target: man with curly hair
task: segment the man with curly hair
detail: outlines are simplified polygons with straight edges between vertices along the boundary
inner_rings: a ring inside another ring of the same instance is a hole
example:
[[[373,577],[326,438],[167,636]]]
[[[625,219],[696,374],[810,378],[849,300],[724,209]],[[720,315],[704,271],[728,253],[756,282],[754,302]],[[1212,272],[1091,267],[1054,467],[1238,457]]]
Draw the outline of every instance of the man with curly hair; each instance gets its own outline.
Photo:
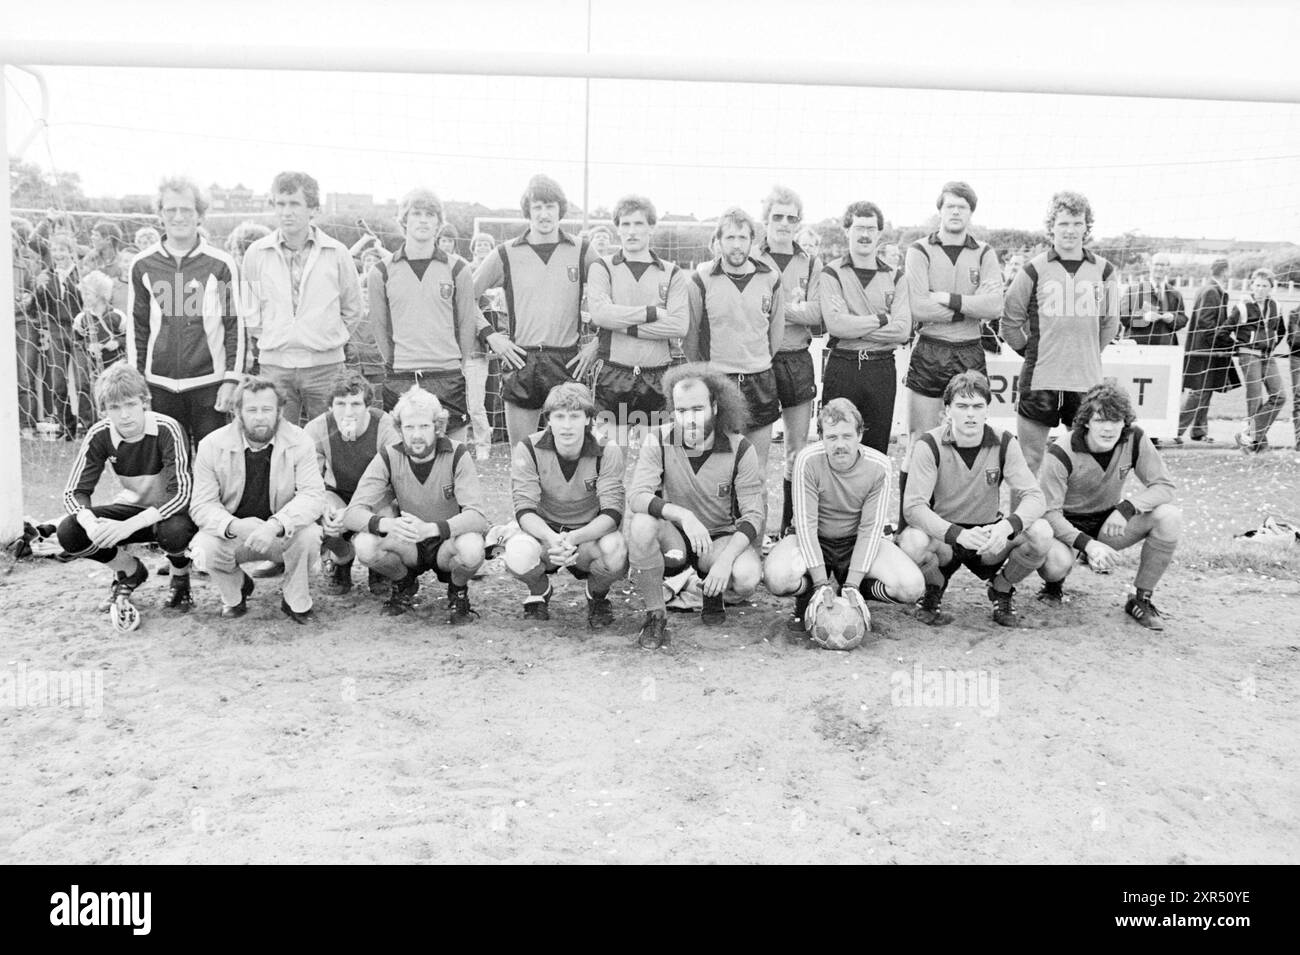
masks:
[[[743,599],[754,593],[761,575],[761,560],[755,545],[764,519],[763,477],[753,444],[739,433],[747,414],[739,386],[723,372],[698,363],[675,366],[663,377],[670,421],[649,433],[642,447],[628,495],[632,516],[627,533],[632,582],[644,600],[646,616],[637,642],[646,649],[658,649],[668,641],[663,585],[666,566],[674,574],[689,565],[704,576],[702,621],[709,626],[725,622],[723,595],[728,588]]]
[[[1038,471],[1052,427],[1072,421],[1083,394],[1102,380],[1101,351],[1115,338],[1120,326],[1118,274],[1113,264],[1086,248],[1095,217],[1087,198],[1076,192],[1060,191],[1051,198],[1045,223],[1053,247],[1030,260],[1007,289],[1001,331],[1003,339],[1025,359],[1019,378],[1018,435],[1031,471]]]
[[[1140,542],[1142,546],[1134,592],[1125,603],[1125,612],[1145,628],[1163,630],[1163,619],[1152,602],[1152,592],[1169,566],[1182,531],[1182,511],[1173,503],[1174,483],[1155,445],[1134,423],[1136,416],[1128,392],[1108,380],[1085,393],[1070,432],[1049,446],[1038,476],[1046,500],[1047,518],[1055,539],[1039,572],[1046,582],[1039,598],[1058,605],[1062,598],[1062,582],[1072,569],[1078,554],[1092,567],[1105,573],[1116,565],[1117,552]],[[1123,498],[1124,484],[1132,473],[1144,487],[1128,498]]]

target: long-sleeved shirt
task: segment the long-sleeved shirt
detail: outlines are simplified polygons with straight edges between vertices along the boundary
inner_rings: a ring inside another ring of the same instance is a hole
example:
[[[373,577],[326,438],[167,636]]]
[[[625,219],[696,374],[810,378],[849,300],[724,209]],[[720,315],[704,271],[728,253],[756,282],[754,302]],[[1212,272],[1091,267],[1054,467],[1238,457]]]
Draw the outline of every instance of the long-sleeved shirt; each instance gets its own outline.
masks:
[[[1282,339],[1282,323],[1281,312],[1277,302],[1270,298],[1261,303],[1251,299],[1240,300],[1230,312],[1233,322],[1232,333],[1238,348],[1260,353],[1265,356],[1270,355]]]
[[[688,276],[681,268],[651,253],[651,263],[630,263],[620,251],[608,259],[597,258],[588,269],[587,296],[591,325],[597,329],[598,355],[603,360],[627,367],[660,367],[670,364],[670,339],[684,337],[689,327]]]
[[[373,514],[395,503],[401,512],[439,525],[439,536],[445,541],[464,533],[487,531],[487,523],[478,476],[472,458],[465,446],[443,436],[437,439],[430,469],[423,481],[415,471],[408,451],[402,442],[382,446],[364,473],[352,497],[349,510],[360,509]]]
[[[1101,352],[1119,331],[1119,296],[1117,272],[1109,261],[1084,248],[1081,260],[1063,260],[1054,249],[1035,256],[1015,278],[1005,294],[1005,312],[999,328],[1004,340],[1026,359],[1020,389],[1084,392],[1102,381]]]
[[[807,445],[797,456],[794,464],[792,494],[794,525],[800,551],[810,569],[824,565],[819,539],[842,540],[855,535],[857,539],[851,557],[851,569],[866,572],[876,558],[890,498],[891,466],[888,457],[871,448],[858,444],[856,457],[850,469],[840,470],[832,467],[822,441]]]
[[[146,410],[143,434],[137,441],[126,441],[107,418],[101,419],[89,430],[71,470],[64,495],[64,506],[70,515],[92,504],[92,496],[106,466],[115,474],[122,489],[112,503],[157,509],[160,521],[185,511],[190,505],[192,486],[190,470],[189,439],[176,421],[168,416]]]
[[[741,435],[729,435],[714,431],[712,447],[691,455],[677,435],[673,424],[666,424],[648,433],[642,445],[628,494],[628,504],[632,511],[662,518],[664,505],[668,503],[685,508],[695,515],[713,537],[740,531],[752,542],[761,534],[764,519],[763,478],[753,446]]]
[[[474,354],[476,336],[482,321],[467,262],[458,256],[449,259],[441,250],[434,250],[421,275],[416,270],[403,247],[387,262],[378,262],[367,276],[369,317],[378,348],[389,371],[411,371],[418,370],[455,371],[461,367],[462,357]]]
[[[575,528],[583,527],[600,515],[609,516],[617,527],[621,524],[625,505],[624,462],[621,450],[614,441],[602,446],[589,431],[585,437],[576,459],[569,461],[559,456],[552,431],[548,428],[529,436],[517,444],[512,454],[510,475],[513,506],[517,520],[527,513],[534,513],[550,523]]]
[[[283,244],[279,229],[253,243],[244,255],[243,270],[245,324],[250,334],[258,338],[259,363],[292,368],[301,368],[343,362],[350,328],[355,325],[362,312],[360,285],[357,269],[348,248],[319,229],[312,227],[303,255],[296,296],[293,290],[291,253]]]
[[[697,269],[690,277],[688,292],[690,327],[683,343],[683,350],[690,361],[710,362],[717,369],[730,374],[758,374],[771,368],[772,357],[779,349],[784,333],[784,296],[780,277],[775,269],[760,261],[748,260],[744,276],[732,276],[725,271],[720,257],[707,270]]]
[[[249,448],[240,423],[237,419],[205,437],[199,444],[195,459],[191,517],[200,529],[220,537],[226,534],[244,493],[246,476],[245,452]],[[282,418],[272,439],[269,494],[272,515],[283,527],[287,536],[315,522],[325,510],[325,488],[312,443],[298,426]]]
[[[780,276],[786,294],[783,337],[779,347],[779,351],[799,351],[809,347],[812,336],[824,333],[818,289],[823,265],[819,257],[810,255],[797,243],[793,243],[793,251],[783,268],[765,240],[756,258],[773,268]]]
[[[1015,506],[1008,519],[1016,533],[1043,515],[1045,506],[1043,493],[1028,466],[1017,439],[1008,432],[999,431],[987,425],[972,463],[967,465],[955,441],[950,424],[946,423],[922,434],[913,445],[909,459],[908,480],[904,501],[904,513],[907,523],[921,529],[933,538],[953,544],[965,527],[992,524],[998,519],[1000,489],[1003,482],[1009,486]]]
[[[395,443],[400,440],[394,421],[388,413],[370,407],[367,411],[367,429],[351,440],[344,439],[331,411],[327,411],[307,423],[303,430],[314,444],[317,461],[324,479],[326,489],[338,495],[345,503],[349,502],[361,477],[380,447]]]
[[[1039,481],[1045,498],[1047,519],[1057,539],[1081,552],[1093,539],[1070,522],[1071,515],[1095,514],[1116,509],[1128,520],[1138,513],[1147,513],[1173,500],[1175,486],[1166,465],[1152,442],[1139,428],[1129,427],[1104,462],[1088,449],[1085,435],[1071,432],[1049,445],[1039,471]],[[1125,481],[1132,472],[1145,487],[1126,500],[1122,498]]]
[[[1141,345],[1177,345],[1176,333],[1188,324],[1183,297],[1178,290],[1167,284],[1157,289],[1149,279],[1142,279],[1124,291],[1121,302],[1120,319],[1123,327],[1131,340]],[[1172,324],[1160,321],[1136,328],[1132,323],[1134,318],[1140,318],[1148,311],[1173,314],[1174,320]]]
[[[527,241],[528,231],[497,247],[478,268],[474,277],[474,291],[476,296],[500,285],[504,291],[509,337],[521,347],[569,347],[578,345],[580,328],[580,307],[589,267],[596,256],[585,239],[580,244],[562,230],[557,230],[558,239],[554,245],[534,246]]]
[[[819,289],[822,319],[829,334],[828,347],[883,353],[891,352],[910,335],[912,324],[910,297],[902,270],[893,270],[878,257],[872,269],[855,269],[849,254],[824,267]]]
[[[991,246],[968,235],[962,245],[944,245],[938,231],[908,246],[904,264],[912,318],[917,327],[919,337],[950,342],[978,341],[980,337],[980,322],[991,322],[1002,314],[1004,291],[1000,264]],[[946,308],[932,300],[931,292],[947,293]]]

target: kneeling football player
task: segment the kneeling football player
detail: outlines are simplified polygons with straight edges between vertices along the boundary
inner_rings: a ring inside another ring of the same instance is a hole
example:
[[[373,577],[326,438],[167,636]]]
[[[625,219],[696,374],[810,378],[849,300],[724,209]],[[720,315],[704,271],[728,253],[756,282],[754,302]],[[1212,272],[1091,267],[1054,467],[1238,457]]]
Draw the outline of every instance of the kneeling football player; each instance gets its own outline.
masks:
[[[645,602],[646,616],[637,642],[646,649],[656,649],[668,642],[663,583],[666,568],[675,574],[689,564],[704,577],[702,622],[712,626],[725,622],[724,593],[728,588],[743,599],[755,591],[761,576],[761,559],[753,544],[761,538],[764,511],[763,482],[756,450],[739,432],[748,417],[739,386],[725,374],[700,363],[674,366],[663,376],[670,422],[650,431],[641,449],[628,496],[632,516],[627,534],[632,581]]]
[[[393,581],[383,612],[392,616],[411,609],[421,574],[430,570],[448,586],[449,622],[455,625],[470,622],[474,615],[469,603],[468,583],[484,561],[484,533],[487,527],[477,473],[466,446],[446,438],[447,415],[434,395],[415,385],[398,400],[392,412],[401,433],[401,442],[380,447],[358,484],[343,519],[344,528],[358,533],[353,541],[358,561]],[[395,507],[399,516],[379,516],[387,507]]]
[[[350,592],[352,585],[351,571],[355,554],[352,542],[353,533],[343,527],[343,517],[358,482],[380,447],[396,444],[399,439],[390,414],[369,406],[374,392],[369,382],[358,372],[344,371],[331,384],[330,409],[305,425],[304,432],[314,443],[317,461],[324,477],[326,492],[326,509],[321,518],[323,537],[321,546],[328,593],[338,595]],[[370,584],[373,592],[384,578],[372,571]]]
[[[68,554],[106,564],[115,571],[109,602],[125,599],[148,578],[148,568],[120,545],[156,540],[171,563],[171,593],[162,606],[186,612],[192,605],[187,548],[197,529],[188,512],[191,495],[189,439],[176,420],[150,409],[150,389],[134,366],[121,361],[102,372],[94,383],[94,397],[104,417],[89,430],[73,466],[63,497],[68,516],[58,525],[58,540]],[[110,467],[123,489],[112,503],[92,506],[91,497],[106,466]]]
[[[937,428],[922,433],[911,447],[908,484],[902,505],[908,526],[899,536],[899,547],[921,568],[927,584],[915,616],[927,625],[941,625],[953,619],[941,609],[942,596],[951,577],[962,565],[988,584],[987,594],[993,605],[993,621],[1002,626],[1017,626],[1017,614],[1012,603],[1015,585],[1043,564],[1052,540],[1050,527],[1042,517],[1045,509],[1043,495],[1014,436],[986,424],[991,394],[986,376],[974,369],[953,376],[943,394],[946,421]],[[998,511],[1001,485],[1011,488],[1012,513],[1003,518]]]
[[[889,503],[891,466],[888,457],[862,444],[863,420],[857,408],[845,397],[829,401],[817,415],[822,439],[804,448],[795,458],[792,485],[794,535],[780,539],[768,555],[763,568],[766,586],[774,596],[795,595],[794,610],[787,627],[801,633],[814,614],[808,613],[811,599],[818,603],[832,598],[839,583],[846,598],[869,620],[864,596],[887,602],[913,604],[923,595],[925,582],[921,571],[896,545],[881,536]]]
[[[1152,600],[1152,592],[1168,567],[1182,532],[1182,513],[1173,502],[1174,483],[1158,451],[1150,439],[1133,424],[1136,417],[1128,392],[1110,381],[1092,388],[1082,399],[1071,432],[1049,446],[1038,475],[1046,499],[1047,519],[1056,537],[1040,574],[1047,582],[1039,597],[1050,603],[1060,603],[1063,581],[1074,565],[1076,552],[1097,570],[1108,571],[1116,564],[1118,551],[1142,542],[1134,595],[1128,598],[1124,612],[1146,628],[1162,631],[1164,623]],[[1135,474],[1144,488],[1125,500],[1122,494],[1128,475]]]
[[[602,448],[591,429],[597,411],[592,394],[585,385],[572,381],[554,386],[542,406],[548,427],[522,440],[513,451],[511,466],[512,498],[520,532],[506,541],[504,558],[507,571],[527,584],[531,595],[524,601],[524,617],[549,620],[549,603],[553,590],[547,576],[566,566],[577,579],[585,579],[589,624],[593,629],[613,623],[613,615],[608,596],[612,584],[626,575],[628,550],[619,529],[624,510],[623,454],[613,439]]]

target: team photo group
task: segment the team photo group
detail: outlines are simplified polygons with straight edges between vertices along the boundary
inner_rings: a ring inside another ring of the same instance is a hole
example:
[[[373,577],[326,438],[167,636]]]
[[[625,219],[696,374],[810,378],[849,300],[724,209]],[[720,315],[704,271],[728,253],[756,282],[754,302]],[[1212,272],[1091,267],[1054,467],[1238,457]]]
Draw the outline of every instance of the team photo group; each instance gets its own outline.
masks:
[[[520,199],[526,230],[499,243],[479,233],[461,258],[435,192],[414,188],[399,201],[400,247],[359,254],[317,227],[321,188],[307,173],[280,172],[269,189],[275,225],[233,252],[205,237],[206,195],[188,178],[164,178],[156,194],[161,231],[131,257],[116,344],[88,390],[99,419],[85,422],[56,534],[66,555],[108,565],[115,573],[105,606],[119,629],[134,629],[143,614],[212,613],[214,625],[238,626],[259,586],[280,575],[280,611],[299,625],[311,623],[314,591],[339,595],[364,586],[388,616],[411,611],[426,573],[446,587],[448,626],[474,625],[471,585],[495,555],[519,585],[519,618],[544,622],[557,587],[579,588],[592,631],[617,623],[610,590],[626,577],[643,607],[635,642],[650,651],[670,644],[671,581],[693,577],[700,622],[716,626],[761,586],[790,602],[789,640],[851,650],[871,634],[871,602],[938,628],[954,621],[942,604],[951,579],[964,567],[984,585],[993,622],[1016,627],[1018,587],[1052,612],[1077,562],[1106,574],[1126,547],[1141,551],[1123,613],[1145,629],[1165,627],[1152,597],[1180,541],[1182,518],[1159,446],[1138,427],[1131,395],[1102,373],[1102,353],[1120,334],[1171,334],[1189,321],[1176,290],[1161,287],[1135,307],[1113,264],[1088,247],[1094,212],[1083,194],[1061,190],[1046,203],[1047,248],[1007,275],[996,251],[969,232],[978,197],[967,182],[936,184],[937,229],[902,250],[884,248],[885,213],[868,199],[848,202],[841,218],[846,253],[822,257],[796,191],[774,186],[755,217],[735,206],[719,214],[708,260],[682,267],[651,249],[658,217],[652,200],[629,194],[614,204],[612,241],[566,232],[567,197],[555,180],[534,175]],[[492,442],[484,406],[490,358],[497,367],[509,450],[510,513],[490,513],[481,469]],[[1014,432],[991,426],[987,358],[1006,345],[1022,356]],[[1267,300],[1231,320],[1221,284],[1211,282],[1213,322],[1245,337],[1276,325]],[[152,542],[167,556],[168,591],[150,611],[137,592],[151,572],[125,545]],[[906,392],[907,432],[898,475],[888,455],[899,381]],[[769,513],[768,458],[778,424],[784,461],[779,513]],[[208,575],[221,605],[194,607],[191,570]],[[378,353],[367,367],[352,360],[362,313]],[[108,471],[121,487],[111,504],[94,500]]]

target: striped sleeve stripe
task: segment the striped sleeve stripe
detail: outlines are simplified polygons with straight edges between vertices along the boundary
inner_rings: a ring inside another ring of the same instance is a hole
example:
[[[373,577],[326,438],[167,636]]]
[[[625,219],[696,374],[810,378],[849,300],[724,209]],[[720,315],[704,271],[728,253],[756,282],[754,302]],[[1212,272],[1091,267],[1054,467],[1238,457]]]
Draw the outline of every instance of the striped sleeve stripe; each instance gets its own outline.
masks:
[[[83,477],[87,462],[87,455],[90,448],[97,436],[109,427],[107,419],[98,422],[92,426],[81,446],[70,473],[63,497],[65,509],[70,514],[74,514],[81,509],[80,503],[76,500],[75,493]]]
[[[174,496],[158,508],[161,519],[168,519],[188,507],[192,491],[192,475],[189,461],[188,438],[176,420],[163,416],[158,416],[159,425],[170,435],[175,451],[174,455],[177,484],[177,490]]]
[[[865,447],[865,459],[881,467],[884,485],[882,493],[878,496],[876,510],[874,516],[874,532],[868,539],[862,567],[858,568],[865,574],[875,560],[881,539],[881,533],[888,510],[892,477],[891,464],[887,456],[872,448]]]
[[[798,546],[805,561],[810,567],[824,563],[817,538],[817,528],[815,524],[811,529],[811,535],[804,532],[810,519],[807,509],[804,491],[807,479],[806,474],[809,461],[815,456],[825,457],[825,447],[820,441],[807,446],[801,450],[796,458],[792,479],[792,501]]]

